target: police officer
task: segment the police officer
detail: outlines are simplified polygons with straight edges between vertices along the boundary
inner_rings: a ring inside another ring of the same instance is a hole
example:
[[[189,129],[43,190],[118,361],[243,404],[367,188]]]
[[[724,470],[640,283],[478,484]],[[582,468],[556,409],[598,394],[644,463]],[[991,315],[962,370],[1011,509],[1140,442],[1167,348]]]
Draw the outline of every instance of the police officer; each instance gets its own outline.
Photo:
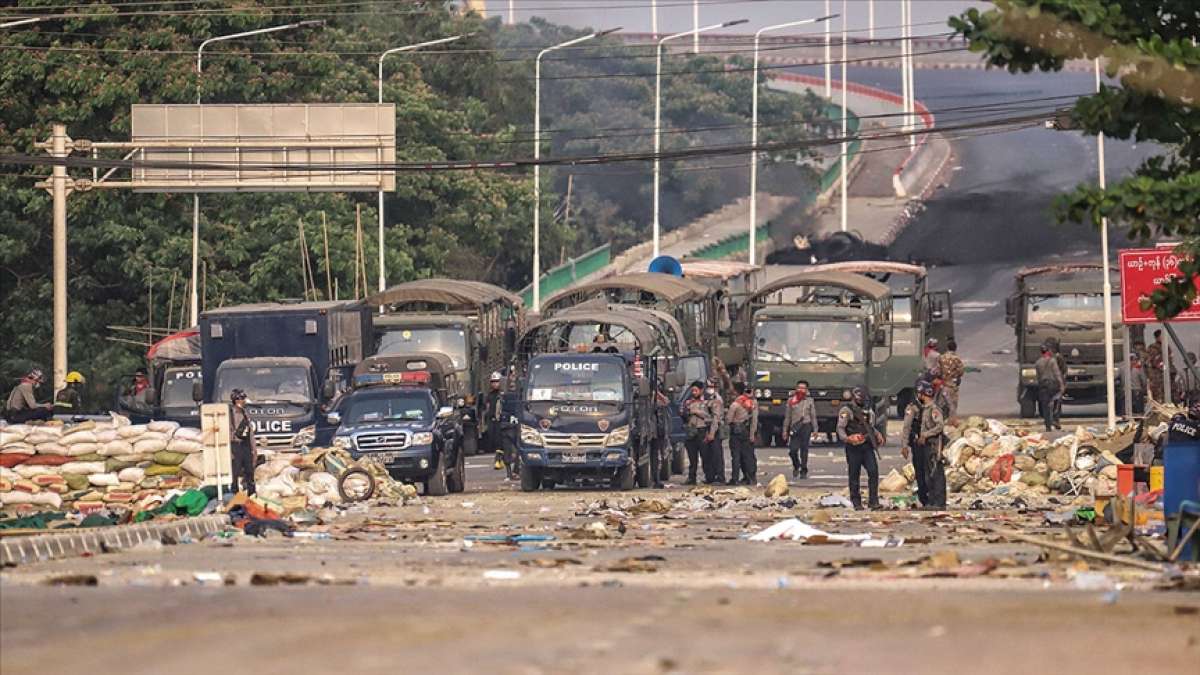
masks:
[[[723,445],[728,441],[728,427],[725,423],[725,407],[714,378],[709,378],[706,383],[704,398],[708,403],[710,415],[716,420],[717,432],[707,446],[707,453],[702,459],[707,484],[717,484],[725,482],[724,460],[725,454]]]
[[[483,417],[484,425],[484,441],[487,448],[491,448],[494,452],[494,470],[500,470],[506,468],[505,455],[502,440],[503,393],[501,385],[503,378],[500,372],[493,372],[489,379],[489,390],[485,398],[485,411]]]
[[[1047,342],[1042,345],[1041,356],[1035,363],[1035,376],[1038,388],[1038,399],[1043,418],[1046,432],[1056,428],[1062,429],[1056,418],[1056,401],[1060,399],[1065,391],[1065,379],[1055,357],[1051,343]]]
[[[230,426],[232,477],[232,488],[235,493],[239,491],[239,483],[250,496],[255,494],[254,472],[257,454],[257,450],[254,435],[254,424],[244,406],[248,396],[242,389],[233,389],[230,398],[232,406],[230,418]]]
[[[697,481],[697,473],[701,459],[717,435],[719,418],[711,414],[710,402],[704,398],[704,382],[696,381],[691,384],[689,395],[683,402],[681,412],[687,434],[685,444],[689,461],[687,485],[695,485]]]
[[[789,453],[793,468],[793,478],[807,478],[810,440],[817,423],[814,401],[809,397],[808,383],[802,380],[797,382],[793,395],[787,401],[782,433],[784,441],[788,443]]]
[[[65,377],[65,386],[55,395],[55,408],[56,412],[67,414],[79,414],[82,410],[83,405],[82,398],[82,386],[87,380],[77,371],[71,371]]]
[[[860,487],[861,470],[865,467],[868,477],[869,503],[870,509],[880,508],[878,489],[879,479],[876,452],[877,448],[884,440],[874,427],[875,423],[875,414],[868,402],[865,390],[859,386],[852,389],[851,398],[839,411],[836,431],[838,437],[845,445],[844,449],[848,469],[850,498],[856,510],[863,510]]]
[[[946,504],[946,489],[944,467],[942,456],[942,438],[945,417],[942,410],[935,400],[932,384],[921,380],[917,385],[917,400],[907,405],[901,436],[901,455],[906,458],[911,457],[918,487],[918,498],[924,508],[944,508]]]
[[[758,408],[756,400],[747,393],[745,383],[737,382],[733,385],[738,397],[731,402],[725,418],[730,430],[731,470],[729,485],[737,485],[739,469],[743,477],[742,482],[747,485],[757,485],[757,463],[754,440],[757,433],[758,417]]]

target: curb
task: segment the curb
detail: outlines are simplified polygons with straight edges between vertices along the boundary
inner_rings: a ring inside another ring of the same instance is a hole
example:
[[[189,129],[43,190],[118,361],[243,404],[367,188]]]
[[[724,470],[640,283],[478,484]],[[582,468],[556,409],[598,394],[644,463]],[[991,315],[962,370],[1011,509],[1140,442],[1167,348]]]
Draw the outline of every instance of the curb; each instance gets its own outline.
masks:
[[[230,523],[228,515],[210,515],[161,523],[147,522],[138,524],[96,528],[64,530],[53,533],[25,536],[17,536],[0,539],[0,567],[116,551],[136,546],[145,541],[162,541],[166,535],[178,539],[185,535],[195,538],[205,536],[225,529]]]

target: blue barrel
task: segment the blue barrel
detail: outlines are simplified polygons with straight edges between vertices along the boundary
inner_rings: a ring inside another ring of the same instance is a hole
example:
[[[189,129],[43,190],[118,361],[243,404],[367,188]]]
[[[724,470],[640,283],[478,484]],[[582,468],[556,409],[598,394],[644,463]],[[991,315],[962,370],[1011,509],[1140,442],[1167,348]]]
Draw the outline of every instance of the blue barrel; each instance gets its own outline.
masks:
[[[1164,450],[1164,515],[1168,520],[1179,514],[1181,503],[1185,501],[1200,502],[1200,442],[1169,442]],[[1185,549],[1180,559],[1189,559],[1190,550]],[[1180,532],[1181,537],[1186,532]]]

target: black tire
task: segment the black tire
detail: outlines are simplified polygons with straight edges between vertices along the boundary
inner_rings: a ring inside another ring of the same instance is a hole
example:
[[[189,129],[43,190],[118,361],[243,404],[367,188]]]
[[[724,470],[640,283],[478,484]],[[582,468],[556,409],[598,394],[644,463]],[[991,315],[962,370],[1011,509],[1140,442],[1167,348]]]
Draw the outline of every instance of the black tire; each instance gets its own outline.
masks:
[[[449,493],[461,493],[465,491],[465,453],[460,450],[458,454],[455,468],[447,478],[447,485]]]
[[[538,490],[542,482],[541,473],[523,462],[520,467],[520,484],[522,492],[532,492]]]
[[[541,481],[541,486],[543,489],[550,490],[554,489],[556,486],[556,481],[551,478],[543,478]]]
[[[651,473],[651,469],[648,456],[643,452],[636,458],[635,481],[637,487],[643,488],[647,488],[651,487],[653,481]]]
[[[626,491],[634,489],[635,485],[635,471],[632,463],[629,463],[619,469],[613,479],[613,488],[617,490]]]
[[[430,496],[445,496],[448,492],[448,488],[446,476],[445,460],[445,456],[444,452],[438,452],[436,464],[432,474],[429,479],[425,481],[425,495]]]
[[[1020,417],[1024,419],[1033,418],[1037,416],[1037,401],[1035,396],[1033,396],[1031,390],[1026,390],[1019,399],[1020,413]]]
[[[338,479],[338,492],[344,502],[364,501],[370,498],[375,492],[376,484],[374,477],[365,469],[356,467],[344,471]],[[362,485],[361,490],[356,486]]]
[[[683,443],[679,443],[674,446],[671,451],[670,464],[670,473],[673,475],[683,475],[686,470],[686,449]]]

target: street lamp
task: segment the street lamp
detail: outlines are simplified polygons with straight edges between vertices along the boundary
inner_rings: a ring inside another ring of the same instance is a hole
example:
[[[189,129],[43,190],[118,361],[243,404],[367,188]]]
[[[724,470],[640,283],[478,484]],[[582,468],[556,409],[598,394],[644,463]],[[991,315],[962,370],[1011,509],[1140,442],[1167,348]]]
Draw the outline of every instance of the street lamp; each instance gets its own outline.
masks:
[[[534,311],[540,311],[540,163],[540,119],[541,61],[546,54],[619,31],[619,27],[589,34],[563,42],[541,50],[535,58],[535,108],[534,131],[534,202],[533,217],[532,302]]]
[[[654,188],[653,211],[653,256],[658,258],[660,247],[660,182],[661,116],[661,71],[663,48],[666,42],[676,39],[731,26],[747,23],[746,18],[707,26],[666,36],[658,40],[656,50],[655,110],[654,153]]]
[[[752,88],[752,132],[751,153],[749,241],[749,263],[753,266],[756,262],[756,217],[758,142],[758,85],[760,53],[759,51],[761,35],[766,32],[805,25],[828,20],[835,15],[815,18],[782,23],[762,28],[755,33],[754,40]]]
[[[383,105],[383,66],[385,58],[392,54],[418,50],[423,48],[447,43],[462,39],[464,34],[385,50],[378,58],[378,104]],[[386,289],[386,278],[384,246],[385,242],[384,223],[384,193],[381,186],[378,195],[378,261],[379,271],[378,290],[382,292]]]
[[[324,20],[309,20],[299,22],[210,38],[202,42],[197,51],[196,71],[197,75],[197,85],[196,104],[201,105],[201,89],[202,61],[203,51],[209,44],[269,33],[310,26],[324,26]],[[198,251],[199,229],[199,193],[195,193],[193,200],[193,220],[192,243],[191,276],[190,311],[192,325],[198,324],[199,303],[198,298]]]

